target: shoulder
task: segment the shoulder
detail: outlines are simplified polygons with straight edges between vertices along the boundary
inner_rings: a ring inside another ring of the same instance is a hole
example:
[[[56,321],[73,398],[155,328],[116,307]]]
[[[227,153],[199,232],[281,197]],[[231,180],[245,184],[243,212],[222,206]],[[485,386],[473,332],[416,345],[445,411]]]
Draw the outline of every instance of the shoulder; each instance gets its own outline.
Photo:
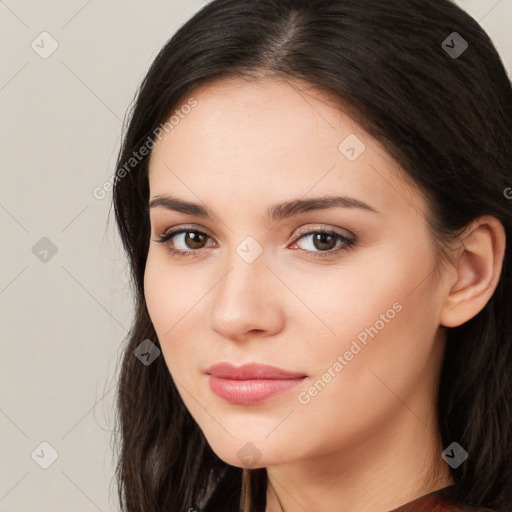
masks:
[[[390,512],[496,512],[488,508],[477,507],[458,501],[451,497],[451,486],[433,492],[427,495],[421,497]]]

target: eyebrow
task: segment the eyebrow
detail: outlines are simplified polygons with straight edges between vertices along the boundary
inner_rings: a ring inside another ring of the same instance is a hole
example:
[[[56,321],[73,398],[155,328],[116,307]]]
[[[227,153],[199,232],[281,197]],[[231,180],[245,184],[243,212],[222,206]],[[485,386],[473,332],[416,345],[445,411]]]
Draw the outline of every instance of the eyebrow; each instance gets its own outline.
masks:
[[[320,197],[303,199],[297,199],[273,205],[266,210],[264,217],[265,221],[277,221],[297,215],[301,213],[338,207],[347,208],[356,208],[375,213],[379,213],[375,208],[360,200],[346,196],[324,196]],[[216,219],[218,218],[211,209],[202,205],[183,200],[179,198],[166,195],[162,195],[153,197],[149,204],[149,208],[162,207],[166,209],[204,218],[211,219]]]

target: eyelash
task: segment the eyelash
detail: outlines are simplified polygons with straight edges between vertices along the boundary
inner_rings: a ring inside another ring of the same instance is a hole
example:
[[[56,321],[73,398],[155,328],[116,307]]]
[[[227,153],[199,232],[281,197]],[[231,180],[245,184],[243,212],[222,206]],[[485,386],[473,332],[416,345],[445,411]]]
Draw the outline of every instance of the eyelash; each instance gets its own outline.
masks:
[[[311,235],[320,234],[324,234],[334,236],[337,240],[342,242],[344,245],[336,249],[332,249],[325,251],[310,251],[303,249],[296,249],[304,253],[308,253],[308,257],[315,258],[326,258],[347,250],[354,248],[356,242],[356,238],[351,238],[334,231],[319,228],[315,230],[308,230],[300,231],[295,239],[294,244],[303,238]],[[208,234],[195,228],[185,226],[177,229],[168,231],[153,241],[161,244],[165,244],[175,236],[184,233],[193,233],[205,236],[211,238]],[[166,246],[173,256],[186,258],[195,256],[205,248],[187,251],[176,249]]]

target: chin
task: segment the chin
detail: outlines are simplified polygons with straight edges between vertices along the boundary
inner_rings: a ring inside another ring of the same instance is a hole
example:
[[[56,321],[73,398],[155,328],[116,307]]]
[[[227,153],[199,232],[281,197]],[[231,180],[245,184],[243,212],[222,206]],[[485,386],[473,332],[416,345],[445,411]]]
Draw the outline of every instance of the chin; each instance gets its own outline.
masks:
[[[272,465],[277,465],[290,461],[288,456],[293,450],[293,446],[274,446],[265,439],[265,435],[260,434],[253,436],[246,435],[228,439],[224,438],[221,442],[212,442],[207,438],[208,444],[217,456],[226,463],[237,467],[255,469],[266,467]]]

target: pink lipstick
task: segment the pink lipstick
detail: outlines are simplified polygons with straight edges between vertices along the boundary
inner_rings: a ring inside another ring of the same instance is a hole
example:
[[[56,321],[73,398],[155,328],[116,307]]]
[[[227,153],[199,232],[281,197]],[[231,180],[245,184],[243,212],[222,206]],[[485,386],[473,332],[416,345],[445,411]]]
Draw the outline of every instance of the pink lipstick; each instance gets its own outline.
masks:
[[[218,363],[205,370],[211,390],[218,396],[232,404],[247,405],[254,405],[284,393],[296,387],[307,378],[306,374],[287,371],[276,367],[253,363],[240,366],[235,366],[229,363]]]

